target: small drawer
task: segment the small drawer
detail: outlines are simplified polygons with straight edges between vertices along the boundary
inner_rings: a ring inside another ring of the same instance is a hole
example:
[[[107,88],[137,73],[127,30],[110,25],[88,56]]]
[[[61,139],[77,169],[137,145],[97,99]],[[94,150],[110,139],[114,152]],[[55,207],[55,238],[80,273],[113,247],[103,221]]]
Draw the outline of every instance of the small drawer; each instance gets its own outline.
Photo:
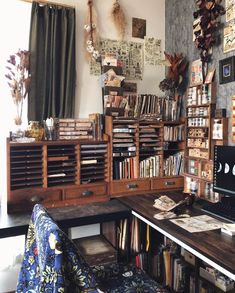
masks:
[[[67,189],[65,192],[65,199],[75,199],[84,197],[90,197],[95,196],[106,195],[107,193],[107,185],[102,183],[103,184],[97,185],[91,185],[79,186],[75,188]]]
[[[46,191],[38,189],[24,189],[26,190],[15,191],[11,193],[11,200],[9,200],[13,203],[18,203],[22,202],[32,204],[42,203],[41,204],[49,202],[58,201],[62,199],[61,192],[61,190],[48,190]]]
[[[150,180],[140,180],[136,179],[138,180],[124,181],[115,181],[111,182],[111,189],[110,187],[111,194],[116,195],[126,193],[135,193],[145,191],[149,191],[150,189]]]
[[[151,189],[156,190],[162,190],[175,189],[179,189],[183,188],[183,177],[179,176],[180,177],[169,177],[163,178],[165,177],[159,178],[152,178],[151,181]]]

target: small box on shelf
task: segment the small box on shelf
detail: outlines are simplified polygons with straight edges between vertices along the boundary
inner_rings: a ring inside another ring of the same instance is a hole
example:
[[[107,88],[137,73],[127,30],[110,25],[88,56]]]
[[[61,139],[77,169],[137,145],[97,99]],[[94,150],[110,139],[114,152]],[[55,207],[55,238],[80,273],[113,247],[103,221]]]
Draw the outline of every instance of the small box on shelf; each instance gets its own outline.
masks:
[[[233,289],[234,289],[234,281],[231,279],[220,273],[213,268],[209,268],[209,267],[206,268],[200,267],[200,276],[208,281],[220,289],[225,292],[227,292]]]

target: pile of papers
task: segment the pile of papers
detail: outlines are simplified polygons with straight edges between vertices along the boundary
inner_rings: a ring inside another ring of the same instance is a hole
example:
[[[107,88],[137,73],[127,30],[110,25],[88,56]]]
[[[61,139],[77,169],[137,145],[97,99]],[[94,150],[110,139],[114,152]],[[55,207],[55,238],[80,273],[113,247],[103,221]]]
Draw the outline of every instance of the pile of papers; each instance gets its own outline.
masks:
[[[230,236],[234,236],[235,234],[235,224],[225,224],[225,222],[221,228],[221,232],[226,234]]]

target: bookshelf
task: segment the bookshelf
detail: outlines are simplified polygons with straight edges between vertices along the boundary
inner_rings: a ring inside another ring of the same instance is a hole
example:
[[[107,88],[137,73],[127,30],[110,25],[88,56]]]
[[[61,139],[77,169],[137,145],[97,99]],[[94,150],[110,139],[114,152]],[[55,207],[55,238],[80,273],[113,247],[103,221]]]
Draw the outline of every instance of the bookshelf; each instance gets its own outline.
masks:
[[[109,151],[107,141],[85,140],[76,140],[44,141],[29,143],[18,143],[7,140],[8,178],[8,207],[9,211],[13,211],[23,209],[31,209],[34,204],[41,203],[47,207],[58,207],[68,205],[108,200],[108,190],[109,170],[108,163]]]
[[[215,99],[216,95],[215,86],[216,86],[214,82],[211,83],[198,85],[189,87],[187,93],[186,120],[186,140],[185,155],[184,178],[184,192],[196,194],[198,196],[214,202],[219,200],[219,194],[213,192],[212,178],[213,166],[213,150],[215,144],[227,144],[226,132],[228,126],[227,125],[227,118],[214,118],[215,108]]]
[[[154,278],[171,292],[183,292],[192,293],[199,292],[210,293],[210,292],[217,293],[226,292],[235,293],[234,281],[203,261],[199,259],[190,252],[169,238],[163,235],[153,228],[137,218],[138,217],[132,216],[131,233],[131,247],[132,259],[136,266],[146,271],[150,276]]]
[[[180,176],[182,167],[184,144],[184,121],[169,121],[165,122],[159,121],[138,119],[133,117],[131,118],[105,116],[105,133],[109,136],[110,140],[110,195],[113,197],[133,193],[150,192],[156,190],[179,189],[183,187],[183,177]]]

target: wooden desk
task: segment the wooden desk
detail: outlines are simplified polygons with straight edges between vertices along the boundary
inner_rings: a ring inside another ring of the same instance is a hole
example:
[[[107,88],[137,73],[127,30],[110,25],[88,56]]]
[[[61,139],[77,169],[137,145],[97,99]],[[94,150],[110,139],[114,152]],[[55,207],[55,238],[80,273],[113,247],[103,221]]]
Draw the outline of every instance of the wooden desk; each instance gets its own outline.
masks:
[[[157,210],[153,206],[154,200],[158,196],[149,194],[147,195],[142,195],[130,196],[119,198],[120,201],[132,209],[132,214],[137,217],[181,246],[193,254],[197,257],[223,273],[234,280],[235,280],[235,237],[230,237],[223,234],[218,230],[196,233],[191,233],[174,224],[168,220],[157,220],[153,217]],[[200,209],[200,206],[194,204],[193,208],[187,209],[186,212],[193,216],[204,214]],[[180,194],[174,193],[174,198],[176,201],[182,199],[182,195]]]
[[[126,206],[117,200],[115,199],[110,201],[99,203],[95,203],[83,205],[75,206],[67,206],[65,207],[48,209],[48,211],[53,218],[58,224],[61,229],[65,230],[69,228],[79,226],[105,222],[114,221],[129,217],[131,213],[131,209]],[[31,213],[23,213],[7,214],[5,210],[0,210],[0,238],[2,238],[19,235],[26,234],[31,215]]]

